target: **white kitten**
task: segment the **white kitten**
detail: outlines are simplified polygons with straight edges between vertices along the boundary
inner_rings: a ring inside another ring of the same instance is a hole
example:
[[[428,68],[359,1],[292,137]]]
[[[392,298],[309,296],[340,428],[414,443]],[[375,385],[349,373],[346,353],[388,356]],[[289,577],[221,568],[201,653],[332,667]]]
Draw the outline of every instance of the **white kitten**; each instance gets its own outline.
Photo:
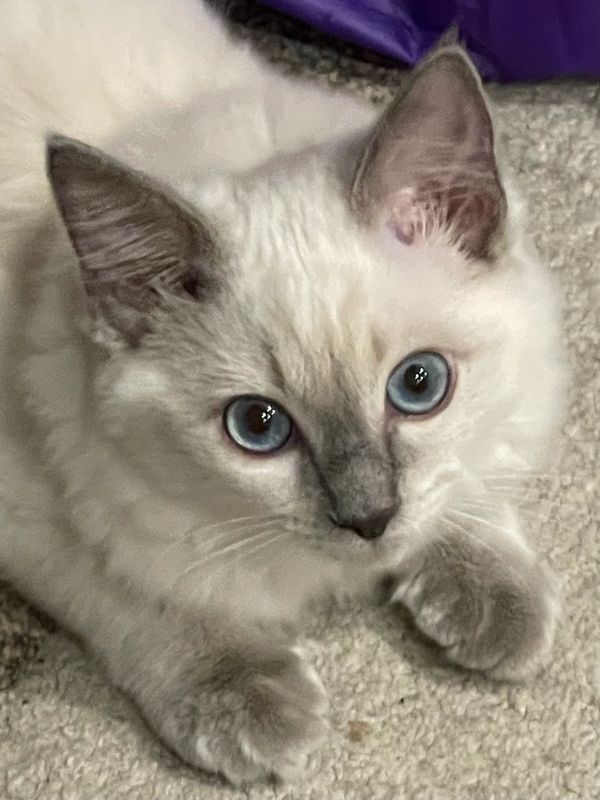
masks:
[[[234,782],[294,772],[325,731],[325,698],[319,681],[295,648],[291,632],[308,602],[326,594],[363,592],[392,575],[393,599],[409,606],[418,624],[457,664],[517,678],[539,667],[551,645],[558,606],[553,585],[526,542],[505,490],[538,469],[562,415],[564,371],[555,289],[524,241],[518,208],[498,177],[490,116],[475,71],[459,48],[443,49],[424,63],[382,118],[356,100],[277,75],[241,45],[232,43],[206,9],[192,0],[4,0],[0,49],[0,272],[1,278],[0,563],[13,584],[87,641],[166,743],[191,764],[221,772]]]

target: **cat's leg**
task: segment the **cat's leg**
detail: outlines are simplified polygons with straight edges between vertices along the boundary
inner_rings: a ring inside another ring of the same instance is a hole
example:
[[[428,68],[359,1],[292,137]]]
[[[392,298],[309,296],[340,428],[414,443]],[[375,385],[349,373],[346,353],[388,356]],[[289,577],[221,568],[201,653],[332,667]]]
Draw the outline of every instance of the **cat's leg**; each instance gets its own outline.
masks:
[[[247,628],[232,625],[215,614],[185,619],[176,613],[165,612],[150,619],[141,618],[116,647],[110,671],[114,681],[131,695],[147,720],[163,741],[183,759],[193,766],[222,774],[234,784],[243,784],[260,779],[294,777],[306,767],[307,756],[321,744],[327,731],[327,700],[322,684],[311,666],[290,643]]]
[[[66,529],[54,528],[47,520],[32,518],[24,528],[15,528],[15,535],[3,543],[2,553],[12,581],[32,599],[81,638],[100,659],[110,679],[131,697],[146,720],[168,747],[193,766],[221,773],[237,785],[272,776],[291,777],[304,767],[307,755],[321,744],[327,729],[327,701],[319,678],[285,632],[233,621],[228,614],[160,606],[158,601],[143,597],[125,583],[106,574],[106,560],[71,540]]]
[[[392,601],[403,603],[411,613],[418,628],[443,648],[450,661],[467,668],[481,670],[499,679],[521,679],[536,672],[546,661],[550,652],[560,608],[557,589],[549,570],[542,564],[521,535],[517,515],[508,508],[488,518],[473,519],[458,516],[435,537],[430,538],[410,553],[399,566]]]

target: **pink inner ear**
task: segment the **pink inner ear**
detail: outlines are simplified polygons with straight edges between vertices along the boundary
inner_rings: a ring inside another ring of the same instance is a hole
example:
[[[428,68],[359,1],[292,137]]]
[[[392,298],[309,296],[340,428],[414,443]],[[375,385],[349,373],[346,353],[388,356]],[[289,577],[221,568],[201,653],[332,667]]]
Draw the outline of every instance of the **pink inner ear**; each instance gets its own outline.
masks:
[[[387,109],[364,153],[356,173],[352,198],[353,206],[365,221],[388,226],[399,241],[408,244],[444,227],[465,253],[476,258],[491,259],[495,250],[495,242],[505,215],[506,201],[496,168],[492,124],[479,81],[466,55],[455,47],[436,55],[419,70],[403,95]]]
[[[392,230],[396,238],[401,242],[405,244],[413,244],[419,228],[419,216],[417,205],[415,201],[415,191],[407,188],[398,193],[390,210],[387,226]]]

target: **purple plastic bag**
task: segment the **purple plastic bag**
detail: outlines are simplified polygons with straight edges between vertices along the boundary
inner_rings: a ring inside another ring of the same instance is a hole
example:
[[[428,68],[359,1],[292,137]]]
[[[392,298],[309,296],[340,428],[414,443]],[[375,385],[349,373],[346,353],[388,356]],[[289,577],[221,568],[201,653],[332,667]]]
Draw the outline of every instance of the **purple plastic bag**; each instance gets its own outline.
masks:
[[[561,76],[600,76],[600,0],[263,0],[267,5],[300,19],[325,32],[383,54],[413,64],[429,49],[450,26],[455,25],[483,75],[490,79],[503,81],[547,78]]]

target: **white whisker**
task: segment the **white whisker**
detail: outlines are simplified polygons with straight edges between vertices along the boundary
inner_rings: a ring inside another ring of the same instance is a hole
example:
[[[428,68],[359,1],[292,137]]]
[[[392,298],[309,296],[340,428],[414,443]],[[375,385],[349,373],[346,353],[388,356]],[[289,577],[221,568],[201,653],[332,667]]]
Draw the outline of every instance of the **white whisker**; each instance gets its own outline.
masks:
[[[282,535],[288,531],[273,530],[273,528],[268,528],[255,533],[249,537],[243,538],[216,550],[212,550],[203,557],[197,560],[185,569],[178,578],[178,582],[188,574],[194,570],[204,566],[209,563],[237,551],[242,551],[258,540],[262,540],[266,537],[272,537]]]
[[[486,550],[495,554],[496,550],[483,538],[477,535],[470,527],[468,528],[458,522],[445,517],[443,518],[442,523],[448,526],[461,535],[477,543],[477,545]]]
[[[210,534],[210,540],[217,540],[221,545],[224,539],[227,541],[253,530],[258,526],[264,526],[287,518],[283,514],[270,515],[250,515],[212,523],[204,526],[188,528],[185,533],[173,540],[169,541],[166,546],[158,555],[162,557],[183,542],[189,539],[196,543],[206,544],[206,533]]]
[[[469,520],[496,530],[504,531],[504,527],[485,518],[479,515],[477,515],[458,509],[451,509],[448,513],[454,514]]]

